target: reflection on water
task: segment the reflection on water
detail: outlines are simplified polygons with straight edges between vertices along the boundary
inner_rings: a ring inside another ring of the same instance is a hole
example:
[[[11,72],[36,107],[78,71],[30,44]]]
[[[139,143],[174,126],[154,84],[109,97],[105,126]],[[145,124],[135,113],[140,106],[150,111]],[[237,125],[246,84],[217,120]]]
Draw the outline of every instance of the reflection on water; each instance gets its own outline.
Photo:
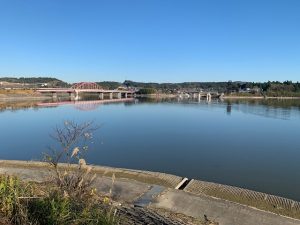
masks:
[[[227,104],[226,111],[228,115],[231,115],[232,107],[232,106],[231,102],[227,102]]]
[[[103,104],[114,103],[118,103],[122,102],[126,105],[128,105],[136,103],[136,99],[130,98],[126,98],[128,99],[123,99],[101,100],[92,100],[70,101],[71,100],[61,101],[46,100],[42,101],[40,100],[22,101],[6,101],[0,102],[0,113],[6,111],[15,111],[20,110],[33,109],[37,110],[40,108],[47,108],[56,107],[64,105],[72,105],[75,109],[83,111],[89,111],[96,110],[99,106]]]
[[[41,100],[35,101],[1,101],[0,99],[0,112],[9,111],[16,111],[21,109],[25,110],[26,109],[34,108],[38,108],[38,104],[40,101]]]
[[[71,105],[78,110],[87,111],[96,110],[101,104],[105,104],[122,102],[126,105],[136,104],[137,103],[141,104],[162,103],[178,103],[183,105],[190,104],[197,104],[202,106],[217,107],[225,107],[227,115],[231,115],[233,111],[242,112],[248,114],[253,114],[259,116],[267,117],[286,120],[290,118],[292,113],[299,112],[300,116],[300,100],[294,99],[255,99],[222,100],[216,99],[209,102],[204,100],[200,101],[196,101],[192,99],[166,98],[143,98],[135,99],[91,100],[87,98],[79,101],[72,101],[68,100],[60,101],[48,100],[40,101],[42,100],[18,101],[0,101],[0,113],[6,111],[13,111],[31,109],[39,110],[39,108],[56,107],[63,105]]]
[[[65,120],[74,120],[78,122],[94,121],[102,127],[94,136],[94,142],[90,149],[88,161],[94,164],[164,172],[186,177],[238,186],[300,200],[300,181],[299,177],[300,165],[300,145],[299,138],[300,116],[300,100],[213,100],[209,102],[205,100],[179,99],[141,99],[114,100],[64,101],[30,101],[16,102],[0,101],[0,123],[1,127],[0,144],[0,158],[25,160],[40,159],[43,151],[52,143],[49,134],[54,126]]]
[[[299,111],[300,113],[300,100],[290,99],[283,100],[281,99],[266,99],[268,100],[263,99],[259,100],[257,99],[255,100],[228,100],[226,101],[227,105],[227,112],[230,116],[233,107],[235,111],[240,111],[247,114],[252,114],[265,117],[280,119],[286,120],[290,118],[291,117],[291,113]]]
[[[96,110],[99,106],[103,104],[114,103],[119,103],[123,102],[125,104],[123,105],[128,105],[132,104],[136,102],[136,100],[132,98],[128,98],[126,99],[122,99],[102,100],[86,100],[76,101],[50,102],[46,102],[38,103],[37,106],[40,107],[57,107],[63,105],[72,105],[74,108],[75,109],[83,111],[91,111]]]

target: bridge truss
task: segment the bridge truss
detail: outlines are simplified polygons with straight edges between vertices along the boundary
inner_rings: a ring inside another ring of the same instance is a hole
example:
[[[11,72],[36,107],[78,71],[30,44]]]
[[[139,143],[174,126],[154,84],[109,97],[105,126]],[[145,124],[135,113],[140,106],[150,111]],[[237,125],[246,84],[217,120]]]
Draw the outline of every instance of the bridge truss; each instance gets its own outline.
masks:
[[[74,85],[70,88],[77,90],[76,89],[82,90],[84,89],[91,90],[102,90],[103,88],[97,84],[93,82],[82,82],[78,83],[72,84]]]

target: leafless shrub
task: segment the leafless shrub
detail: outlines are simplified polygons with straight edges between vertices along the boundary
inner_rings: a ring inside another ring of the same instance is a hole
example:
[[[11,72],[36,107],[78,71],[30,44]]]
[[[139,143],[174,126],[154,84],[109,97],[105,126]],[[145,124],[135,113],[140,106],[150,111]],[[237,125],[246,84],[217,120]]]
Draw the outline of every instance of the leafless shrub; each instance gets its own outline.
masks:
[[[51,136],[59,146],[55,148],[51,146],[50,152],[44,155],[44,160],[49,163],[54,172],[55,176],[54,175],[55,182],[64,195],[70,197],[81,198],[91,193],[91,187],[96,177],[96,175],[92,173],[92,167],[87,165],[85,158],[85,156],[88,150],[88,145],[93,137],[92,133],[100,127],[93,126],[93,122],[90,122],[79,124],[73,121],[65,121],[63,126],[55,128],[54,132]]]

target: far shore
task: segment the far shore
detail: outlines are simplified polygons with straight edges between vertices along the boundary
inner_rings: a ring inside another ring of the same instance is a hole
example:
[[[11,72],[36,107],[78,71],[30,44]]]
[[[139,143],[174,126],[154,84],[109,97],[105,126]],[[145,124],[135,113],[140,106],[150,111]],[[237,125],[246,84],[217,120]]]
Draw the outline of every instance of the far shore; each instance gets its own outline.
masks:
[[[226,99],[288,99],[286,100],[291,99],[300,99],[300,97],[282,97],[284,96],[278,97],[273,97],[265,96],[267,97],[261,96],[224,96],[221,98]]]
[[[0,93],[0,100],[3,101],[13,101],[32,100],[45,100],[53,98],[51,96],[43,95],[34,91],[34,90],[29,89],[19,90],[2,90],[1,88]]]
[[[266,99],[266,97],[262,96],[224,96],[221,98],[226,99]]]
[[[0,94],[0,101],[13,101],[32,100],[47,100],[52,99],[52,96],[38,94],[34,92],[30,92],[32,93],[21,93],[23,94],[10,93]],[[272,96],[247,96],[229,95],[225,95],[221,97],[223,98],[221,99],[276,99],[289,100],[296,99],[294,100],[300,99],[300,97],[298,96],[280,96],[276,97]],[[160,93],[156,94],[148,94],[136,95],[136,97],[153,98],[175,98],[179,97],[178,95],[174,94],[169,94]]]
[[[221,98],[223,99],[287,99],[285,100],[294,99],[300,99],[300,97],[291,97],[281,96],[277,97],[271,96],[242,96],[226,95]],[[137,95],[137,97],[157,98],[176,98],[180,96],[173,94],[145,94],[143,95]]]
[[[0,96],[0,100],[3,101],[14,101],[31,100],[48,100],[53,98],[49,96]]]

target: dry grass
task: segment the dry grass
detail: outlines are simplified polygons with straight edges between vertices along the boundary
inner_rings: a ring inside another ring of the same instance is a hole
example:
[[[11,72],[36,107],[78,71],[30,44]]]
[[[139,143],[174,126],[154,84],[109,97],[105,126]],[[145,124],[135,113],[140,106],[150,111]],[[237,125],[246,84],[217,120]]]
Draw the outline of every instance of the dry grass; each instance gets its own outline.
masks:
[[[9,95],[13,94],[22,95],[33,95],[37,94],[34,90],[30,89],[18,89],[6,90],[0,89],[0,94]]]
[[[37,184],[29,182],[22,182],[19,178],[11,176],[0,176],[0,224],[23,225],[23,224],[32,225],[48,225],[52,224],[61,225],[79,225],[81,224],[90,225],[94,224],[109,225],[117,224],[118,221],[115,210],[109,204],[105,203],[102,197],[96,194],[86,195],[84,199],[71,198],[68,196],[54,183]]]
[[[92,137],[91,131],[93,131],[92,123],[77,124],[73,122],[66,121],[62,127],[57,127],[52,137],[60,144],[59,149],[51,148],[51,154],[46,154],[45,159],[53,170],[55,175],[51,181],[45,185],[38,184],[38,189],[34,183],[26,182],[21,181],[19,178],[11,176],[0,176],[0,218],[3,218],[2,223],[8,221],[14,225],[20,225],[24,224],[33,225],[95,225],[112,225],[117,223],[116,213],[110,205],[110,200],[99,195],[96,192],[91,186],[96,176],[92,174],[92,167],[88,166],[84,159],[84,154],[87,150],[86,141]],[[59,166],[61,161],[66,163],[64,167]],[[73,147],[77,145],[84,144],[82,147]],[[73,166],[75,161],[77,165]]]
[[[88,165],[85,160],[85,155],[88,150],[88,142],[93,138],[92,132],[97,129],[92,122],[90,122],[79,124],[72,121],[65,121],[63,126],[57,127],[56,128],[51,136],[57,143],[58,147],[50,147],[50,152],[45,154],[44,160],[49,164],[55,175],[54,180],[57,185],[65,195],[79,199],[83,198],[91,192],[93,183],[96,177],[96,174],[92,172],[92,167]],[[65,162],[63,167],[60,162]]]
[[[104,177],[108,177],[111,178],[115,173],[115,176],[122,179],[126,179],[133,180],[148,184],[159,185],[171,188],[175,187],[173,183],[168,182],[166,179],[154,176],[150,174],[146,174],[142,172],[134,172],[121,169],[117,169],[113,168],[110,170],[105,167],[97,166],[92,166],[93,168],[93,174],[95,174],[98,176]],[[48,168],[46,163],[36,162],[34,161],[27,163],[16,161],[1,161],[1,164],[6,167],[11,167],[13,168],[17,166],[19,168],[25,168],[32,169],[34,168],[39,169],[43,169]],[[61,171],[63,171],[67,166],[66,164],[60,164]],[[73,164],[72,167],[74,166]]]

